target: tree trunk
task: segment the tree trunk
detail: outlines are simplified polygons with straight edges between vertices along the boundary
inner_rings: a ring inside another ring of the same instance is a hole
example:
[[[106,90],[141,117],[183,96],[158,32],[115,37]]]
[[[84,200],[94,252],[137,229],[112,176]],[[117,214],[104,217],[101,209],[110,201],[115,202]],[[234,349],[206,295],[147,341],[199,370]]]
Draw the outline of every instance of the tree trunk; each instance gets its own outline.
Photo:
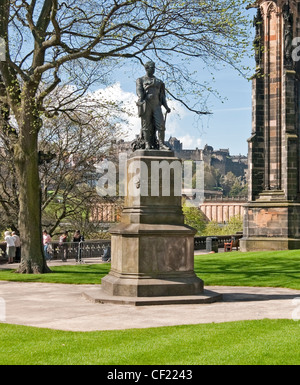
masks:
[[[38,131],[34,126],[34,119],[27,119],[34,114],[24,113],[23,123],[20,129],[19,140],[15,147],[15,163],[17,175],[19,191],[19,227],[22,246],[22,257],[18,272],[25,274],[39,274],[51,272],[46,263],[43,250],[42,240],[41,217],[41,195],[38,165]]]

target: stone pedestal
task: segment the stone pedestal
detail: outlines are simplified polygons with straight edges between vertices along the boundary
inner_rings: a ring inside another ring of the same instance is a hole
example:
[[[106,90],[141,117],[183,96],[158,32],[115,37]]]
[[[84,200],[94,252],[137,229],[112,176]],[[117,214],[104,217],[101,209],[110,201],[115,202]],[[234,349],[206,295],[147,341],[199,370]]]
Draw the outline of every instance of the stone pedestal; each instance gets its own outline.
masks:
[[[194,240],[195,230],[185,225],[182,211],[181,200],[182,166],[180,162],[171,151],[159,151],[150,150],[135,152],[132,158],[128,160],[127,187],[127,194],[120,224],[111,229],[111,246],[112,260],[110,273],[102,279],[102,298],[100,302],[160,304],[173,303],[205,303],[221,299],[216,293],[204,292],[204,285],[202,280],[197,277],[194,271]]]
[[[134,224],[126,225],[122,224],[111,230],[112,238],[112,262],[110,274],[101,281],[105,292],[110,295],[130,297],[151,297],[191,295],[203,292],[203,282],[198,278],[194,272],[194,231],[184,226],[174,225],[162,225]]]
[[[261,198],[254,202],[250,202],[246,205],[245,216],[244,238],[240,240],[240,247],[241,251],[258,251],[279,250],[300,249],[300,203],[290,202],[283,200],[281,194],[269,194],[271,193],[262,194]],[[274,199],[276,196],[278,199]]]

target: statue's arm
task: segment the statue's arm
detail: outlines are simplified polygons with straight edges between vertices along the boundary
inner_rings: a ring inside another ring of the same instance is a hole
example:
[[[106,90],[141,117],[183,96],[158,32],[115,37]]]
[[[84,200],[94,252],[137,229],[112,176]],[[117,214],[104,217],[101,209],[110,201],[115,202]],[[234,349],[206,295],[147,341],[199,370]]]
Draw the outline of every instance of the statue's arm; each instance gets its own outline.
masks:
[[[162,81],[161,92],[161,104],[164,106],[168,113],[172,111],[171,110],[168,105],[166,97],[165,86],[163,82]]]
[[[143,82],[142,78],[138,78],[140,79],[137,79],[136,84],[136,92],[138,97],[138,101],[140,102],[145,100],[145,95],[143,86]]]

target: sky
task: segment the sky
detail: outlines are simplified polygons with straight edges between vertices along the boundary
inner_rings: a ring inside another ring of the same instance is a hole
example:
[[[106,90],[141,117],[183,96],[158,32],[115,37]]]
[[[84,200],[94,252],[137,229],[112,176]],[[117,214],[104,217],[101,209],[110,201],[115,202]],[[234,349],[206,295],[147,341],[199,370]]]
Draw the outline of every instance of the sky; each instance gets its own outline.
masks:
[[[247,139],[250,138],[252,129],[252,83],[233,70],[228,69],[216,74],[216,81],[215,86],[222,97],[227,99],[223,103],[216,99],[212,101],[212,116],[208,118],[204,119],[202,131],[199,136],[203,145],[208,144],[214,147],[214,149],[225,148],[230,150],[231,155],[247,155],[248,151],[248,146]]]

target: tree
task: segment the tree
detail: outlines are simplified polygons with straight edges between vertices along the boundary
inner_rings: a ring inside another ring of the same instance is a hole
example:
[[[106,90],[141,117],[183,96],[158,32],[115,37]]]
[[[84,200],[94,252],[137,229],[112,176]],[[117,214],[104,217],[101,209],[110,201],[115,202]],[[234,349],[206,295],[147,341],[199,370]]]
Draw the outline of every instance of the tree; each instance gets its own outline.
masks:
[[[211,236],[226,235],[226,236],[235,234],[238,232],[242,232],[243,230],[243,221],[242,216],[238,215],[237,216],[231,217],[225,226],[221,226],[217,221],[211,221],[207,224],[205,229],[202,233],[203,236]]]
[[[18,230],[18,214],[19,208],[17,188],[16,174],[14,165],[13,160],[13,155],[5,136],[3,136],[0,130],[0,214],[1,218],[0,231],[3,230],[10,229],[14,231]]]
[[[196,235],[198,236],[202,235],[203,231],[205,230],[207,221],[202,211],[198,208],[192,205],[190,205],[186,202],[184,202],[183,207],[183,212],[185,219],[185,224],[193,228],[197,231]]]
[[[248,187],[249,186],[242,181],[241,182],[241,178],[237,178],[232,187],[229,193],[229,196],[232,197],[246,197],[247,195]]]
[[[230,218],[229,220],[223,228],[223,234],[226,235],[232,234],[233,235],[237,233],[238,232],[243,232],[243,218],[239,215],[238,215]]]
[[[220,226],[217,221],[210,221],[206,226],[203,232],[202,231],[202,236],[214,236],[223,235],[222,230]]]
[[[205,190],[215,190],[218,188],[221,176],[221,174],[219,170],[212,166],[205,164],[204,171],[204,176]]]
[[[97,164],[105,158],[111,147],[111,138],[121,138],[122,132],[115,120],[111,121],[114,112],[119,115],[123,113],[122,106],[115,106],[110,102],[103,102],[98,96],[98,92],[77,100],[72,114],[57,116],[51,119],[44,119],[44,124],[40,131],[38,145],[40,157],[39,173],[41,182],[42,226],[47,229],[50,235],[55,235],[62,223],[66,220],[82,224],[71,228],[94,228],[97,223],[89,224],[90,213],[94,205],[104,203],[102,198],[98,195],[95,187],[97,182]],[[13,155],[7,146],[7,142],[0,132],[0,163],[1,167],[0,180],[0,204],[3,229],[10,228],[17,231],[18,225],[18,192],[15,169],[13,163]],[[56,100],[60,100],[65,96],[61,89],[56,94]]]
[[[202,84],[188,70],[187,60],[193,58],[201,59],[208,67],[224,61],[236,68],[244,50],[247,34],[245,30],[246,21],[239,8],[248,2],[241,0],[176,1],[172,0],[69,0],[2,0],[0,4],[0,38],[5,48],[4,59],[0,64],[1,129],[9,139],[17,177],[19,200],[19,228],[21,235],[23,252],[19,272],[24,273],[43,273],[49,271],[43,256],[41,237],[41,205],[39,172],[38,137],[45,117],[53,117],[60,112],[68,113],[68,104],[86,91],[94,81],[104,82],[113,68],[118,68],[124,59],[134,59],[140,64],[150,57],[160,62],[161,73],[169,87],[168,91],[174,98],[182,100],[190,109],[200,114],[208,112],[188,102],[187,94],[198,94],[198,101],[205,100],[199,96],[203,90],[208,91],[207,83]],[[51,96],[60,83],[75,85],[63,103],[58,103]],[[13,116],[16,122],[16,129],[11,126],[8,118]]]
[[[247,186],[242,178],[235,175],[230,171],[220,179],[220,184],[223,190],[223,192],[224,196],[229,197],[233,197],[246,196],[247,194]]]
[[[88,207],[101,200],[96,191],[97,173],[97,165],[107,154],[111,145],[112,137],[116,140],[122,133],[119,126],[113,118],[114,113],[121,115],[122,111],[121,106],[115,106],[108,102],[104,102],[91,94],[86,97],[82,97],[76,101],[73,111],[66,115],[61,114],[54,118],[45,120],[44,125],[40,132],[39,139],[39,148],[42,153],[47,155],[56,154],[50,162],[44,162],[40,167],[40,177],[42,185],[42,211],[43,227],[47,227],[48,231],[53,234],[63,221],[70,218],[79,220],[85,218],[85,224],[88,220]],[[60,92],[56,98],[62,97]]]

